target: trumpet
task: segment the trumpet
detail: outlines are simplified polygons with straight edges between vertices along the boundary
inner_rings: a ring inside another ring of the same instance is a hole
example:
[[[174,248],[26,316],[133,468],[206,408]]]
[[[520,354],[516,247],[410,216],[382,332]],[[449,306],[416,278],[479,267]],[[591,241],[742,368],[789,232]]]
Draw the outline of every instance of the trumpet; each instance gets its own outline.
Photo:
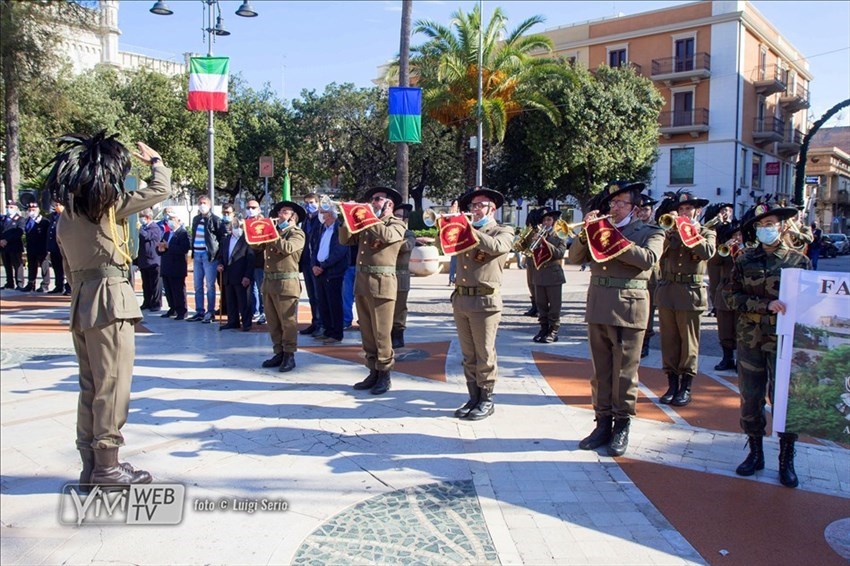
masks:
[[[717,247],[717,254],[722,257],[727,257],[731,255],[737,255],[735,252],[740,249],[740,241],[736,238],[732,238]]]
[[[541,244],[545,239],[548,234],[552,232],[553,228],[549,228],[539,225],[536,229],[533,240],[525,251],[524,254],[528,256],[532,256],[534,252]]]
[[[323,195],[320,199],[319,206],[321,210],[326,211],[331,210],[333,206],[340,206],[342,203],[342,201],[336,201],[332,200],[328,195]]]
[[[528,241],[531,236],[534,229],[530,226],[526,226],[520,233],[516,238],[512,247],[512,251],[516,252],[523,253],[527,250]]]
[[[473,215],[469,212],[461,213],[439,213],[434,210],[430,208],[423,212],[423,223],[428,227],[434,227],[437,223],[438,219],[444,217],[460,215],[462,214],[471,220]]]
[[[705,228],[709,228],[710,229],[717,224],[722,221],[720,214],[714,216],[711,220],[701,225]]]
[[[676,218],[671,214],[667,213],[660,216],[658,220],[658,226],[664,230],[671,230],[676,224]]]
[[[584,226],[584,221],[581,221],[573,223],[568,223],[561,218],[554,223],[552,232],[560,239],[565,240],[571,237],[576,229]],[[609,218],[611,215],[607,215],[598,218],[598,219]]]

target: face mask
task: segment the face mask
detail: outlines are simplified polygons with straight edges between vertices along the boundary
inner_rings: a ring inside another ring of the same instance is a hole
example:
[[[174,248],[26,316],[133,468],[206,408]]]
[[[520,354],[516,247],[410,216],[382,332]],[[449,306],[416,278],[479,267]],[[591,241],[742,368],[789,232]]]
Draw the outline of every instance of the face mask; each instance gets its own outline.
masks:
[[[199,208],[199,212],[204,215],[208,213],[210,209],[208,205],[200,205]]]
[[[305,205],[305,209],[307,213],[312,214],[316,213],[318,209],[317,205],[314,203],[306,203]]]
[[[278,228],[282,230],[288,227],[289,226],[289,222],[287,221],[279,221],[278,226]]]
[[[223,215],[223,221],[226,222],[230,222],[231,220],[231,215],[227,214],[228,215]]]
[[[142,218],[140,222],[143,227],[148,225],[149,221],[146,219]]]
[[[233,237],[238,238],[242,237],[243,230],[240,228],[232,228],[231,232]]]
[[[250,209],[250,208],[246,210],[246,217],[251,218],[255,217],[259,214],[258,209]]]
[[[32,211],[28,211],[28,217],[32,219],[33,219],[37,218],[38,214],[38,211],[30,210]]]
[[[768,245],[772,244],[779,239],[779,231],[777,227],[774,226],[770,227],[756,227],[756,236],[759,241],[763,244]]]
[[[475,221],[471,224],[475,227],[481,227],[485,225],[489,222],[490,218],[489,216],[485,216],[478,220]]]
[[[8,214],[10,217],[14,216],[18,214],[18,210],[19,209],[10,207],[10,208],[7,209]]]
[[[168,223],[167,223],[171,231],[175,231],[176,230],[178,226],[176,222],[172,220],[169,220]]]

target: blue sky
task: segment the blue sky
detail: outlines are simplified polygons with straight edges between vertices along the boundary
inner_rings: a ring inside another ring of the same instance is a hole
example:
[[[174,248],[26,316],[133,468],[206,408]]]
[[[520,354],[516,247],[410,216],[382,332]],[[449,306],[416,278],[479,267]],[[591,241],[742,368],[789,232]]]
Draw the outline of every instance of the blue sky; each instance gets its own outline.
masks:
[[[259,17],[245,18],[234,15],[241,0],[220,0],[225,27],[233,34],[219,39],[213,46],[214,54],[231,56],[231,73],[240,73],[255,88],[268,82],[281,98],[297,98],[303,88],[321,92],[326,84],[349,82],[359,86],[369,86],[379,66],[396,55],[399,48],[401,0],[345,1],[251,1]],[[808,59],[813,74],[811,119],[816,119],[832,105],[850,96],[850,1],[756,1],[752,4]],[[168,17],[149,13],[153,0],[123,0],[119,8],[120,44],[122,50],[146,53],[162,58],[180,60],[184,52],[207,53],[201,0],[173,0],[166,2],[175,13]],[[684,3],[671,1],[507,1],[499,2],[484,0],[485,19],[498,5],[507,14],[510,28],[531,15],[543,15],[547,21],[536,31],[624,13],[628,15]],[[413,0],[413,20],[427,19],[447,23],[451,14],[459,8],[469,10],[478,2],[468,1]],[[838,121],[835,117],[828,125],[850,125],[850,112],[845,111]],[[424,41],[422,37],[413,35],[412,46]]]

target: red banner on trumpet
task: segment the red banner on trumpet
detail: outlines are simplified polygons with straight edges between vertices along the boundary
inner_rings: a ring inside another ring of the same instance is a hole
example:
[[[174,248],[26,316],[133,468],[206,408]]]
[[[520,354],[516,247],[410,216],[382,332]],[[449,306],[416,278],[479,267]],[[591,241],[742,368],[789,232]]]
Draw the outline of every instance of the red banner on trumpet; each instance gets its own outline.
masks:
[[[588,245],[592,258],[599,263],[604,263],[618,256],[634,245],[634,242],[626,239],[618,229],[605,217],[586,224],[586,229]]]
[[[250,245],[258,245],[275,241],[280,238],[273,220],[269,218],[249,218],[245,220],[245,234],[246,242]]]
[[[704,240],[697,227],[693,224],[691,220],[683,216],[678,216],[676,219],[676,225],[678,233],[684,245],[689,248],[692,248]]]
[[[449,256],[458,254],[475,247],[478,243],[478,238],[466,215],[462,214],[441,216],[438,221],[440,242],[444,255]]]
[[[375,214],[370,204],[364,203],[339,203],[345,224],[351,234],[356,234],[375,224],[380,223],[380,219]]]

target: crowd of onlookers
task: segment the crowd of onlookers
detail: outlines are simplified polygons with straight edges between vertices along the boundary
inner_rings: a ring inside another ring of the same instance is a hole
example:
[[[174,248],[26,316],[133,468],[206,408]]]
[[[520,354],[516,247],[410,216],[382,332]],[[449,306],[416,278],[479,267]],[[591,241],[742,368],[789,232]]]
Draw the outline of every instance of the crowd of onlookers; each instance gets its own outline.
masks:
[[[70,287],[66,281],[61,253],[56,238],[56,224],[63,208],[60,203],[53,203],[49,212],[46,216],[36,202],[31,202],[24,212],[18,203],[10,200],[6,205],[6,214],[0,217],[0,250],[5,273],[5,289],[13,289],[18,291],[70,295]],[[40,269],[41,283],[37,283]],[[53,281],[51,286],[51,271]]]

